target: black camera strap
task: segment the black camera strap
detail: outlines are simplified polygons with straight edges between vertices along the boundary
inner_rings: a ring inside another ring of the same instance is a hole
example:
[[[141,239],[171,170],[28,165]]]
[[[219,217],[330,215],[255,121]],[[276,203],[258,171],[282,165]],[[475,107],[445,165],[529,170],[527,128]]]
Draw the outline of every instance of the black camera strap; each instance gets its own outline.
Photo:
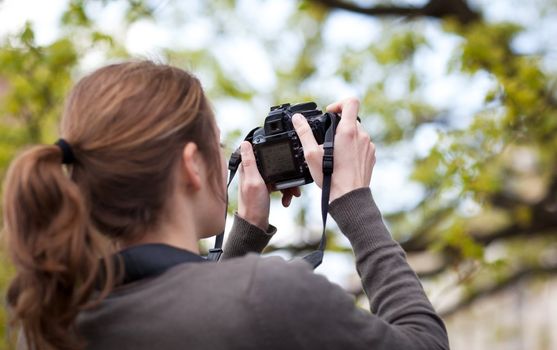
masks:
[[[315,270],[322,262],[327,241],[326,231],[326,227],[329,205],[330,194],[332,179],[332,175],[334,168],[334,140],[336,133],[337,123],[337,119],[334,115],[329,114],[331,124],[330,125],[325,134],[323,146],[324,150],[322,168],[323,174],[322,191],[321,204],[323,228],[322,237],[319,246],[317,250],[303,257],[303,259],[312,265]],[[361,122],[360,118],[358,116],[356,121]]]
[[[315,270],[322,262],[327,241],[326,232],[326,225],[328,213],[330,193],[332,179],[332,175],[334,167],[334,138],[336,131],[336,118],[331,116],[331,124],[327,131],[326,131],[323,145],[324,151],[322,167],[323,173],[321,204],[323,230],[321,240],[317,250],[303,257],[303,259],[312,265]]]
[[[323,146],[324,151],[322,168],[323,172],[321,207],[322,214],[323,230],[321,240],[318,249],[303,257],[303,259],[315,268],[319,266],[322,262],[327,239],[326,234],[326,224],[328,213],[331,184],[334,165],[334,138],[336,130],[337,119],[332,115],[330,118],[331,124],[325,134]],[[241,160],[240,147],[231,155],[228,168],[230,172],[227,187],[229,187],[239,167]],[[214,248],[209,250],[207,259],[213,261],[218,261],[223,252],[222,247],[224,235],[224,231],[216,236]],[[244,140],[251,142],[253,138],[253,134],[259,128],[255,128],[248,133]],[[225,212],[225,221],[227,214],[227,209]],[[227,208],[228,206],[228,196],[227,198]]]

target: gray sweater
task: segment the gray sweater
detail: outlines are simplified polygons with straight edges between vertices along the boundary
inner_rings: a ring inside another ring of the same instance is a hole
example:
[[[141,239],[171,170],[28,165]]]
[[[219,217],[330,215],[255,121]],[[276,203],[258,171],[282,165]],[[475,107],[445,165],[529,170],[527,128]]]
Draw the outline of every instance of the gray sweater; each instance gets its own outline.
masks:
[[[406,262],[404,252],[391,237],[372,198],[369,188],[362,188],[349,193],[330,203],[330,213],[351,243],[356,257],[357,269],[371,306],[371,312],[356,307],[354,298],[337,285],[331,283],[324,277],[313,273],[309,264],[300,260],[289,262],[277,257],[262,258],[258,255],[268,242],[273,232],[266,233],[237,216],[225,247],[225,260],[219,262],[187,263],[175,266],[157,277],[132,283],[118,288],[96,308],[81,313],[78,319],[78,328],[88,342],[88,349],[300,349],[420,349],[429,350],[449,348],[445,326],[431,306],[415,274]]]

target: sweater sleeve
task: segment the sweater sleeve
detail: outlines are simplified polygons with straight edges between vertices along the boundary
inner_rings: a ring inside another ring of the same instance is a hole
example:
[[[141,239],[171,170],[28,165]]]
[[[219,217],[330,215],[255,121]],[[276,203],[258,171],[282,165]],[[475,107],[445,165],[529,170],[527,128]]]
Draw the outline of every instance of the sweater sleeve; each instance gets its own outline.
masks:
[[[278,258],[261,259],[254,273],[254,278],[249,297],[259,325],[263,343],[274,349],[273,344],[279,341],[284,348],[315,349],[407,349],[440,350],[449,348],[445,326],[433,309],[425,294],[417,277],[407,263],[402,249],[391,237],[372,198],[369,188],[363,188],[348,193],[331,203],[330,212],[342,231],[350,239],[356,258],[357,268],[371,305],[371,313],[355,306],[354,298],[337,285],[331,283],[324,277],[313,273],[310,266],[302,261],[287,263]],[[280,335],[289,334],[286,338]]]
[[[278,229],[270,224],[266,232],[235,214],[233,224],[224,248],[223,251],[223,259],[226,259],[243,256],[248,253],[261,253],[277,230]]]

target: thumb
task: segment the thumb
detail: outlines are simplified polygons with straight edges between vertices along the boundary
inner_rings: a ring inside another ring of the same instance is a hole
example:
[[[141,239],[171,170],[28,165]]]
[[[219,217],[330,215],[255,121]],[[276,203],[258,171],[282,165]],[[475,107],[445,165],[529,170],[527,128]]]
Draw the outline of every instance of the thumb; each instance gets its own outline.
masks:
[[[318,144],[313,134],[313,132],[306,119],[300,114],[295,114],[292,119],[294,127],[297,133],[303,148],[304,157],[307,163],[310,172],[317,185],[321,188],[322,178],[322,165],[323,149]]]
[[[246,178],[259,179],[263,180],[259,172],[253,151],[251,143],[247,141],[243,141],[241,144],[241,151],[242,167]]]
[[[313,137],[313,132],[306,119],[300,114],[295,114],[292,118],[293,125],[299,138],[305,153],[311,151],[315,151],[318,147],[317,141],[316,141],[314,135]]]

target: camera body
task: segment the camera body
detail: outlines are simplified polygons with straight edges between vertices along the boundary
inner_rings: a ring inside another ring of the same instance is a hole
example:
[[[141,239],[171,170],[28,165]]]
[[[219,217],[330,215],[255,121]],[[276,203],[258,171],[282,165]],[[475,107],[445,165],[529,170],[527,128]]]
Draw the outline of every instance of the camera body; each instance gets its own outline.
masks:
[[[292,116],[297,113],[302,114],[306,119],[318,144],[323,144],[326,131],[331,125],[331,118],[336,118],[337,123],[340,119],[339,115],[335,113],[322,113],[313,101],[294,105],[286,104],[272,107],[262,127],[255,129],[251,141],[253,147],[258,168],[265,182],[271,186],[274,191],[303,185],[313,182],[304,155],[302,145],[292,123]]]

